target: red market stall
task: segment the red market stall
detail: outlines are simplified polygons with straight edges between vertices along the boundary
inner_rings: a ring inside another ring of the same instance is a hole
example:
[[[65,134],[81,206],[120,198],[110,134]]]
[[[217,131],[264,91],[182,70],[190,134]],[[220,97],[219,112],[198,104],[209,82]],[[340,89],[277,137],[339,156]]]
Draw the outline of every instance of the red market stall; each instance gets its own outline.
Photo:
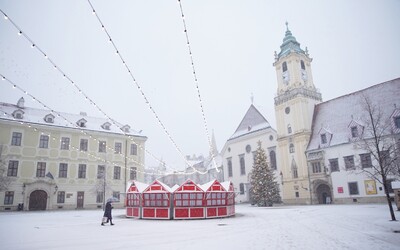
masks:
[[[126,217],[141,218],[142,194],[142,193],[148,186],[147,184],[136,181],[133,181],[130,185],[127,191],[126,200]]]
[[[173,215],[174,219],[194,219],[205,218],[204,196],[204,192],[199,186],[189,179],[176,189],[173,194],[173,204],[174,206],[173,211]]]
[[[205,192],[205,200],[206,214],[206,218],[225,217],[230,216],[228,213],[228,193],[226,189],[221,184],[218,180],[215,180],[210,182],[203,185],[202,184],[202,188]]]
[[[171,217],[170,210],[172,189],[165,184],[157,180],[156,180],[151,184],[143,191],[142,198],[143,198],[142,203],[142,218],[147,219],[170,219]]]
[[[235,214],[235,197],[234,186],[232,182],[231,181],[227,181],[222,183],[221,184],[227,192],[227,216],[231,216]]]

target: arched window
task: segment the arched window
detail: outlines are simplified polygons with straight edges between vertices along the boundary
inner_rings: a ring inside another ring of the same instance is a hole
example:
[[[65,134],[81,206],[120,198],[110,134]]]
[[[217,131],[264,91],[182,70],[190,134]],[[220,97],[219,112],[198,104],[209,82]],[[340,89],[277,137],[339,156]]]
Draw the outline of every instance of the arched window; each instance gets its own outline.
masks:
[[[290,124],[288,124],[287,131],[288,129],[288,134],[291,134],[292,133],[292,129]]]
[[[244,184],[245,183],[240,183],[239,187],[240,191],[240,194],[244,194],[245,193]]]
[[[294,145],[291,143],[289,146],[289,151],[290,153],[294,153],[295,151]]]
[[[295,162],[293,158],[291,166],[292,174],[292,178],[298,178],[298,170],[296,162]]]
[[[301,69],[304,70],[305,70],[305,65],[303,60],[301,60]]]
[[[232,177],[233,176],[232,163],[232,159],[230,158],[227,159],[228,171],[228,177]]]
[[[275,151],[271,150],[269,154],[270,158],[270,161],[271,169],[275,170],[277,169],[276,162],[276,155]]]
[[[282,66],[283,72],[286,72],[287,70],[287,63],[285,62],[283,62]]]
[[[245,162],[244,155],[241,155],[239,156],[240,160],[240,171],[241,175],[245,175],[246,173],[245,166]]]

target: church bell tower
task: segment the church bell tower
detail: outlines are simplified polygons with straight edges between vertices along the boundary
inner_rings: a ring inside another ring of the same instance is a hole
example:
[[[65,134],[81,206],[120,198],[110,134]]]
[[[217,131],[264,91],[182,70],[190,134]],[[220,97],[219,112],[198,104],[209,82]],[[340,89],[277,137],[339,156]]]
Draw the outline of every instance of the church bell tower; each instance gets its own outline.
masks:
[[[275,111],[277,126],[278,142],[279,167],[281,170],[282,184],[282,198],[284,203],[289,204],[310,204],[310,180],[305,153],[310,137],[314,106],[322,101],[321,95],[315,87],[313,80],[311,66],[312,58],[309,57],[307,47],[305,50],[301,49],[300,44],[292,34],[288,27],[288,23],[286,23],[286,32],[279,53],[275,52],[275,61],[273,64],[276,70],[278,88],[275,100]]]

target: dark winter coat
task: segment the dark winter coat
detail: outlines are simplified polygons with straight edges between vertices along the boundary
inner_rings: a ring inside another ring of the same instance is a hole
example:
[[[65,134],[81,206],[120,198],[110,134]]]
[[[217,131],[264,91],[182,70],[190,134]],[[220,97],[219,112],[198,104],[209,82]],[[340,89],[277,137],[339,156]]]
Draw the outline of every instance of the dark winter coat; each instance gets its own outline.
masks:
[[[111,202],[107,202],[106,205],[104,213],[104,217],[107,217],[108,219],[112,219],[112,214],[111,212],[113,208]]]

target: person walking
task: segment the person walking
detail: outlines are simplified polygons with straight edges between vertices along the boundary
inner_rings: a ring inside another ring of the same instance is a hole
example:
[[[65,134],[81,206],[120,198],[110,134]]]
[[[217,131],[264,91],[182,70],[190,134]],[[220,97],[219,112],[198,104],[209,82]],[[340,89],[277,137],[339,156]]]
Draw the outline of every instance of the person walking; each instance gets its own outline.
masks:
[[[105,210],[104,213],[103,220],[101,224],[103,227],[105,222],[106,223],[110,222],[110,225],[114,225],[112,221],[112,209],[113,209],[112,205],[112,201],[108,201],[106,204]],[[105,220],[104,222],[105,218],[107,218],[106,221]]]

